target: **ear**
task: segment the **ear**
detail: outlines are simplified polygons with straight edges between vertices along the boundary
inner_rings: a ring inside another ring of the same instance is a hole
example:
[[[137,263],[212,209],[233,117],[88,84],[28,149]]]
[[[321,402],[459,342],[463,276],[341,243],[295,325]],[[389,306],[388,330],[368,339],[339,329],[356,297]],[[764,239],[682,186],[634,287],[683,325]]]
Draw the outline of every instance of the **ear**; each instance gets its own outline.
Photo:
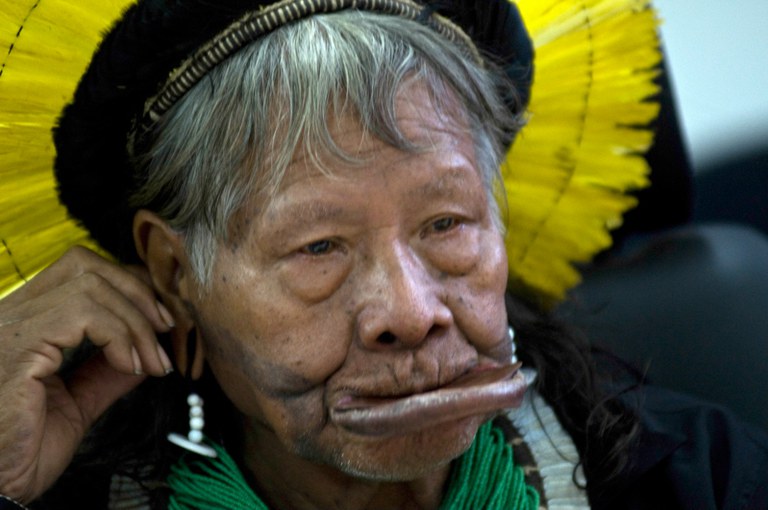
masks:
[[[197,283],[193,276],[184,245],[184,237],[169,226],[167,222],[151,211],[142,209],[135,213],[133,227],[134,241],[138,253],[148,270],[154,289],[173,316],[176,325],[169,331],[177,370],[183,376],[198,379],[202,374],[204,359],[204,343],[198,338],[196,342],[188,342],[189,337],[199,336],[191,309],[192,298],[197,295]],[[192,367],[191,374],[186,374],[188,365]],[[188,364],[189,355],[193,357],[192,364]]]

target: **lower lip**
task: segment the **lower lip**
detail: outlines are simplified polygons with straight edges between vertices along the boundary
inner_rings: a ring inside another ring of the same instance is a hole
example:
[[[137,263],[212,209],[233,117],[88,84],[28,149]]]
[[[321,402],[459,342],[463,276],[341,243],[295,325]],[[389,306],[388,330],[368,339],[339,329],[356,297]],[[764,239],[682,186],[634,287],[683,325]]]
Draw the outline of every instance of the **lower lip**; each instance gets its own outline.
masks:
[[[330,419],[334,424],[350,432],[366,436],[385,437],[406,434],[465,418],[519,406],[527,386],[518,364],[496,367],[479,367],[450,384],[436,390],[400,398],[346,398],[330,410]]]

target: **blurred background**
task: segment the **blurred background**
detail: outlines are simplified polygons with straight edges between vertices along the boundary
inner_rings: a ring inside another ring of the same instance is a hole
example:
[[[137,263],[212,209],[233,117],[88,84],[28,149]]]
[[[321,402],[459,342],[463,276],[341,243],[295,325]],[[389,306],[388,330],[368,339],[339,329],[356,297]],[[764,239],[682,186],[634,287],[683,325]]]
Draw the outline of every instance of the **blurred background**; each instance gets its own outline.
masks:
[[[680,123],[697,184],[694,197],[694,218],[703,219],[747,221],[768,233],[768,99],[768,0],[736,0],[728,2],[717,0],[654,0],[663,22],[661,30]],[[732,201],[737,195],[741,201]]]
[[[651,382],[704,398],[732,409],[738,416],[768,431],[768,0],[653,0],[661,18],[666,73],[659,79],[663,88],[656,141],[647,156],[652,169],[652,187],[638,193],[639,206],[626,215],[624,225],[614,235],[614,247],[584,269],[584,282],[570,293],[569,300],[557,310],[563,317],[581,327],[594,343],[629,361]]]
[[[684,134],[695,172],[703,172],[728,160],[754,152],[764,152],[768,147],[768,0],[736,0],[729,2],[718,0],[654,0],[662,20],[661,30]]]

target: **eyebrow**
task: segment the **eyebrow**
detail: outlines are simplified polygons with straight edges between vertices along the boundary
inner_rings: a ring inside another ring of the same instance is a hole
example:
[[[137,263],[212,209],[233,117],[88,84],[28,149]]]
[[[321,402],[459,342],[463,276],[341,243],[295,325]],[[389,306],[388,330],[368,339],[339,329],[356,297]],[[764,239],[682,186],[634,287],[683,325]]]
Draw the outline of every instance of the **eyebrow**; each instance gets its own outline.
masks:
[[[408,192],[408,198],[412,200],[418,199],[422,199],[426,197],[451,198],[464,191],[465,186],[462,186],[467,180],[465,175],[468,170],[467,166],[463,165],[453,165],[437,179],[433,179],[421,185],[416,187]]]
[[[300,225],[329,223],[339,221],[350,221],[356,218],[357,214],[343,205],[331,204],[313,200],[290,207],[289,211],[282,209],[272,219],[280,218],[280,225],[279,230],[290,229]],[[466,173],[476,171],[466,163],[451,165],[438,177],[415,187],[407,192],[407,199],[413,203],[421,203],[428,198],[452,198],[466,194]]]
[[[294,210],[291,216],[303,221],[309,221],[320,222],[336,220],[350,215],[350,212],[343,207],[320,202],[314,201],[302,204],[298,211]]]
[[[326,223],[348,218],[354,216],[352,212],[344,207],[315,201],[303,203],[298,206],[292,206],[289,211],[283,210],[277,213],[273,219],[280,218],[280,226],[279,230],[290,229],[295,226],[316,223]]]

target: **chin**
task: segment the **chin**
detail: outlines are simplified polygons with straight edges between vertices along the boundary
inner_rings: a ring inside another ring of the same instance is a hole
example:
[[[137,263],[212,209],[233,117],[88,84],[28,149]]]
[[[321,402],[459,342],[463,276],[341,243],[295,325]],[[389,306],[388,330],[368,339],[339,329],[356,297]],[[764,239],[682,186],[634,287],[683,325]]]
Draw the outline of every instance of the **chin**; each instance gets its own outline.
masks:
[[[473,416],[435,426],[408,435],[379,438],[362,437],[345,434],[344,445],[323,459],[313,459],[330,465],[349,476],[373,481],[400,482],[415,480],[429,475],[445,467],[461,455],[470,447],[478,429],[489,417],[485,416]]]

